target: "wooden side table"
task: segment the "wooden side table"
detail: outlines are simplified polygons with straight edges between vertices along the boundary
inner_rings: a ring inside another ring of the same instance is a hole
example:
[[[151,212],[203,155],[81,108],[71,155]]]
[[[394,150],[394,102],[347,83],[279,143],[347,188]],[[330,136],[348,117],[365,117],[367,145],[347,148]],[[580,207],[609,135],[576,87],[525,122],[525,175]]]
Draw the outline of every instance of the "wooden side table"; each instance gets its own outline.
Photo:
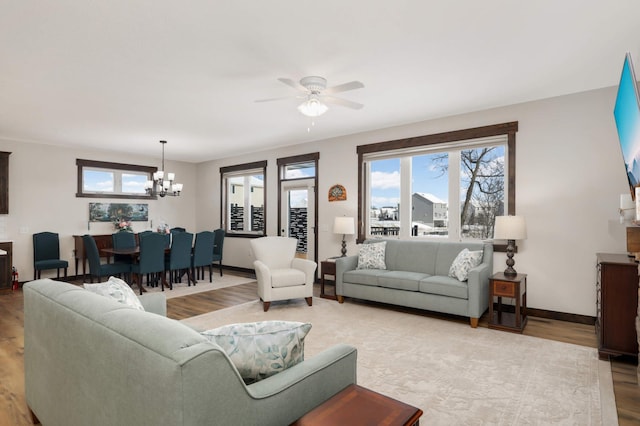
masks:
[[[528,319],[526,309],[526,287],[527,283],[526,278],[527,274],[518,274],[515,276],[507,276],[501,272],[490,277],[489,282],[489,328],[513,332],[522,333],[526,324]],[[514,312],[506,311],[502,303],[502,297],[513,298],[515,302]],[[497,297],[497,309],[494,310],[494,297]]]
[[[336,265],[335,261],[329,260],[321,261],[321,286],[320,297],[333,300],[337,300],[335,288],[336,284],[336,276],[335,278],[336,270]],[[332,276],[333,280],[329,280],[333,282],[334,290],[333,294],[327,294],[325,290],[326,279],[325,276],[327,275]]]

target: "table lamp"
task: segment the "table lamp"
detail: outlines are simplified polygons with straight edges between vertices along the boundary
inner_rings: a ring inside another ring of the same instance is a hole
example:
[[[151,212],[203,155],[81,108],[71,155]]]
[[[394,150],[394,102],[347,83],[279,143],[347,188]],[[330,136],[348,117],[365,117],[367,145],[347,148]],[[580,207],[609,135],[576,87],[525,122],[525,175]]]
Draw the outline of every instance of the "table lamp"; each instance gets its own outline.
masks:
[[[505,276],[514,276],[518,274],[512,266],[516,263],[513,259],[515,247],[515,240],[522,240],[527,238],[526,226],[524,217],[520,216],[499,216],[495,218],[494,235],[494,240],[499,239],[507,240],[507,259],[506,261],[507,267],[504,272]]]
[[[345,235],[351,235],[355,233],[354,218],[352,217],[336,217],[334,221],[333,233],[338,234],[342,234],[342,247],[341,251],[342,255],[341,257],[345,257],[347,253]]]

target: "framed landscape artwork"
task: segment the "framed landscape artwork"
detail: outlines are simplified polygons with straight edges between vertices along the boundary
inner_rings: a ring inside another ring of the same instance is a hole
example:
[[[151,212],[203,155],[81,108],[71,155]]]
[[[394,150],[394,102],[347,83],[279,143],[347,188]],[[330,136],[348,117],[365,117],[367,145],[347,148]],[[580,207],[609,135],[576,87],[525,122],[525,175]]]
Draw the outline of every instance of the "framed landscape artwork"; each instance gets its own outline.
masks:
[[[148,204],[116,203],[89,203],[89,222],[111,222],[123,219],[129,221],[148,221]]]

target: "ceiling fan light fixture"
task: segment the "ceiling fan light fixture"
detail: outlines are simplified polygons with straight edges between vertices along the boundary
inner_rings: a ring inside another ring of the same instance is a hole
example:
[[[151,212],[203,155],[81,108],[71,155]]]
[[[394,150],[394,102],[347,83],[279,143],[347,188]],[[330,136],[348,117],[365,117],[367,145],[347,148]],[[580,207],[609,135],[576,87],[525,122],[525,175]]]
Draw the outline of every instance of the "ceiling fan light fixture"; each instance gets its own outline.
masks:
[[[304,115],[310,117],[317,117],[325,113],[328,109],[328,107],[315,97],[311,97],[311,98],[304,102],[298,106],[298,110]]]

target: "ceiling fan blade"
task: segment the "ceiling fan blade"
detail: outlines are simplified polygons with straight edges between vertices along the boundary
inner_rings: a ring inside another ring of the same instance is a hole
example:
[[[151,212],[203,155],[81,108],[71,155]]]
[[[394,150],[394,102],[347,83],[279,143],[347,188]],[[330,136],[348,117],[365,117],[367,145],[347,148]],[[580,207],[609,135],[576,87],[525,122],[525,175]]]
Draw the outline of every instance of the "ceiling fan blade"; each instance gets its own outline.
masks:
[[[354,81],[342,84],[328,88],[323,91],[324,94],[331,94],[362,88],[364,88],[364,84],[358,81]]]
[[[349,108],[358,110],[363,108],[364,106],[365,105],[359,103],[331,96],[324,96],[320,97],[326,102],[342,106]]]
[[[254,102],[258,103],[261,102],[267,102],[283,100],[290,99],[302,99],[306,97],[304,96],[285,96],[283,97],[279,97],[263,99],[255,100]]]
[[[306,92],[307,90],[305,87],[300,84],[299,83],[287,78],[278,78],[279,81],[297,90],[303,91]]]

